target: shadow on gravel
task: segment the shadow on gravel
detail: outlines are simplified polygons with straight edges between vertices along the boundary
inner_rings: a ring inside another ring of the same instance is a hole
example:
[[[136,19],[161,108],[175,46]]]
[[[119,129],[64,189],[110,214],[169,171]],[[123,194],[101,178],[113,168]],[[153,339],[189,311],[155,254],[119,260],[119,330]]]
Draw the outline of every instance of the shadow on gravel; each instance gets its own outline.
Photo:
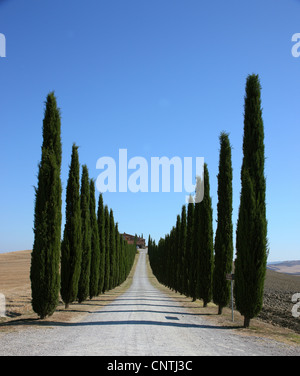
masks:
[[[17,320],[6,323],[5,326],[14,325],[26,325],[30,326],[51,327],[69,327],[92,326],[106,326],[113,325],[111,326],[120,325],[149,325],[156,326],[175,327],[184,328],[207,329],[222,329],[220,330],[235,329],[242,328],[242,326],[237,326],[233,328],[232,326],[201,325],[185,323],[175,322],[168,322],[148,320],[108,321],[82,322],[74,322],[76,323],[67,322],[43,321],[37,318],[38,319],[29,319]],[[0,327],[4,325],[0,323]],[[167,313],[166,311],[162,313]],[[174,315],[174,312],[171,313]]]
[[[216,316],[216,314],[214,313],[198,313],[182,312],[168,311],[150,310],[135,309],[133,310],[119,310],[115,311],[109,310],[105,311],[105,310],[90,312],[91,313],[95,313],[99,314],[104,313],[104,314],[111,313],[151,313],[166,314],[186,316],[208,316],[213,315],[211,316]],[[167,307],[174,307],[172,306],[164,306]],[[180,307],[175,307],[178,308]]]

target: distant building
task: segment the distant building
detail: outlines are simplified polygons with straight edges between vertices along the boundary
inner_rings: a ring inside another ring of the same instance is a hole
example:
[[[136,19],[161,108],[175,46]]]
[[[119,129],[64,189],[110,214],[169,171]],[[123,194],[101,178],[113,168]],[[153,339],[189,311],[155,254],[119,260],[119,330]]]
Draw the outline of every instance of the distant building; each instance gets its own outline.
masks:
[[[134,244],[135,237],[134,235],[126,234],[124,231],[123,235],[123,239],[127,240],[128,244]],[[145,239],[137,236],[136,239],[136,245],[140,248],[145,248]]]

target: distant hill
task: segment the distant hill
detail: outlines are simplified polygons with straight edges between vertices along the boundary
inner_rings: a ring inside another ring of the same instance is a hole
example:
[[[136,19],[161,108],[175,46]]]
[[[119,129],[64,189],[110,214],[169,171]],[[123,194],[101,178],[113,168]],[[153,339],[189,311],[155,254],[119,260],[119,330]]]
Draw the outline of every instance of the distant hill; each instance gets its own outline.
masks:
[[[282,273],[290,274],[295,275],[300,275],[300,260],[293,260],[295,261],[290,261],[276,262],[267,264],[267,268],[271,270],[276,271]]]

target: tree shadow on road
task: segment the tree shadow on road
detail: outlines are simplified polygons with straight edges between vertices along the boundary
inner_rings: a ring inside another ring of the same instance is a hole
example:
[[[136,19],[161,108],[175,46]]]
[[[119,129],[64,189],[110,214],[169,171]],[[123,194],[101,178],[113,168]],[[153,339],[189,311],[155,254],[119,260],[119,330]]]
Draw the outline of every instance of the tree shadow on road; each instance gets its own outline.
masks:
[[[140,320],[123,320],[97,321],[92,321],[70,322],[62,322],[46,320],[41,320],[37,318],[32,319],[24,319],[16,320],[6,323],[5,326],[14,325],[22,325],[46,327],[70,327],[99,326],[134,325],[148,325],[152,326],[173,327],[183,328],[206,329],[218,329],[222,330],[243,328],[238,326],[233,327],[231,326],[217,326],[215,325],[203,324],[183,323],[171,321]],[[161,312],[164,313],[170,313],[174,315],[174,312]],[[174,319],[174,317],[168,317],[168,319]],[[5,324],[0,324],[0,327],[4,325]]]

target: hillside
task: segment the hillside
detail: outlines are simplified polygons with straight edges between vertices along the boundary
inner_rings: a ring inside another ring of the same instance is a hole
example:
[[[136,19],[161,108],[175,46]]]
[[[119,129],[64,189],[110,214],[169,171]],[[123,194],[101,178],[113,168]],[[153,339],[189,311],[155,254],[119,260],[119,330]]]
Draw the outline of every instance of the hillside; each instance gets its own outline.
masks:
[[[270,270],[276,271],[281,273],[285,273],[295,275],[300,275],[300,260],[295,260],[293,261],[286,261],[275,263],[271,263],[267,265],[267,268]]]

